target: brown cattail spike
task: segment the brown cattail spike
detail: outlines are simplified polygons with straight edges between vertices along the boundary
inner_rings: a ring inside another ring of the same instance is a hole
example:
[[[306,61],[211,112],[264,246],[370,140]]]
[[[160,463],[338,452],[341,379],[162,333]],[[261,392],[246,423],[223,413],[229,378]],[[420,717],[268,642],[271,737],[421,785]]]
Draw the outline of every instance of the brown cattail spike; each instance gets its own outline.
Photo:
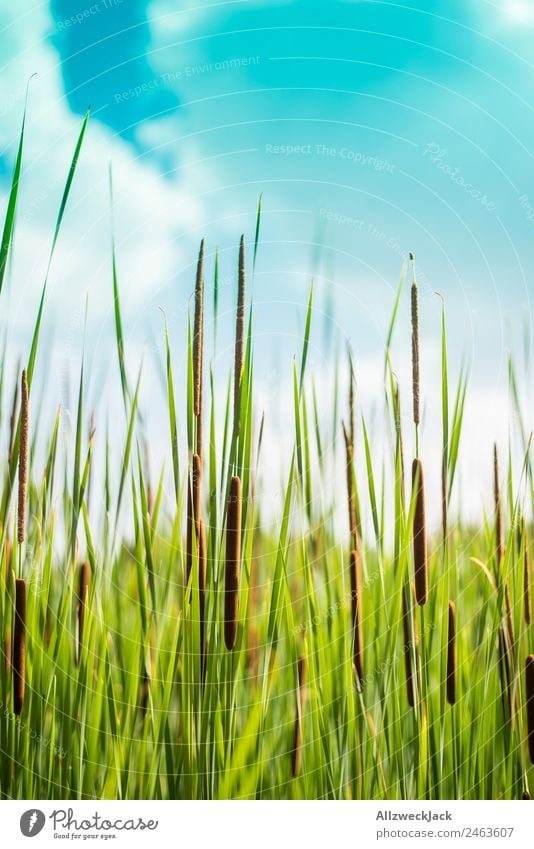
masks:
[[[29,416],[29,405],[28,388],[26,372],[23,369],[21,381],[21,417],[19,451],[19,477],[18,500],[18,517],[17,536],[19,544],[23,544],[25,537],[25,521],[28,467]]]
[[[204,240],[202,240],[200,247],[197,265],[195,293],[195,303],[193,349],[193,377],[194,399],[194,413],[197,419],[197,453],[201,456],[202,438],[202,417],[203,349],[204,285],[204,277],[203,273],[204,259]]]
[[[412,642],[410,627],[410,618],[411,596],[408,588],[403,588],[402,595],[402,612],[403,630],[404,650],[407,698],[409,706],[413,708],[415,705],[415,697],[414,676],[412,660],[414,654],[413,649],[417,647],[416,624],[413,618],[414,638]]]
[[[529,654],[526,659],[525,681],[526,685],[526,705],[527,719],[528,741],[529,755],[531,763],[534,764],[534,654]]]
[[[353,653],[354,666],[360,683],[363,682],[364,672],[364,667],[362,619],[362,580],[361,559],[359,549],[353,549],[350,554],[350,573],[352,608],[352,623],[354,644]]]
[[[241,482],[239,477],[234,476],[231,480],[227,511],[226,546],[225,595],[225,619],[224,630],[226,647],[230,652],[235,646],[237,634],[238,612],[238,595],[241,537]]]
[[[522,799],[525,800],[531,800],[531,798],[530,794],[528,790],[524,790],[522,794]]]
[[[197,552],[198,552],[200,527],[201,495],[202,463],[199,454],[194,454],[192,460],[191,474],[188,491],[187,540],[186,563],[186,582],[188,582],[190,577],[192,565],[193,551],[193,535],[195,535]]]
[[[26,646],[26,585],[24,579],[16,579],[15,613],[13,655],[12,661],[13,673],[13,694],[14,698],[13,705],[14,714],[19,716],[23,708],[25,688]]]
[[[455,605],[451,600],[448,607],[448,632],[447,655],[447,669],[446,690],[447,700],[450,705],[456,704],[456,676],[457,658],[456,635],[456,612]]]
[[[88,561],[84,561],[80,566],[79,581],[78,607],[77,611],[78,621],[78,638],[77,663],[80,663],[81,656],[83,647],[86,611],[90,581],[91,569]]]
[[[236,322],[235,354],[234,369],[234,429],[239,433],[240,393],[240,388],[243,365],[245,310],[245,291],[246,287],[245,266],[245,249],[244,236],[241,236],[239,252],[238,283],[238,292]]]
[[[420,423],[420,361],[419,328],[418,291],[415,270],[415,262],[413,254],[410,254],[410,260],[412,267],[411,308],[412,342],[412,383],[413,405],[413,417],[416,428]]]
[[[497,565],[500,566],[504,556],[504,530],[502,504],[500,489],[498,452],[497,445],[494,443],[493,460],[494,484],[495,525],[496,545],[496,551]]]
[[[412,469],[412,484],[415,494],[415,508],[413,530],[414,577],[416,600],[419,605],[424,605],[428,598],[428,573],[427,550],[426,515],[425,504],[424,474],[421,460],[416,458],[413,462]]]

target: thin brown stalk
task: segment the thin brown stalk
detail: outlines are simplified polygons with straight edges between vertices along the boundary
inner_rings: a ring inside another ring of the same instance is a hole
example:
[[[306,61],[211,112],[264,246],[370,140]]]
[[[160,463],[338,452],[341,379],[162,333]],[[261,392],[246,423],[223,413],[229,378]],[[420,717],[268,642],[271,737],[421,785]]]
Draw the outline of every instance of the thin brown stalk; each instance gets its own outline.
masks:
[[[416,599],[419,605],[425,605],[428,599],[428,577],[427,544],[426,514],[425,503],[424,473],[421,460],[416,458],[413,462],[412,469],[412,486],[415,491],[415,509],[413,525],[414,578]]]
[[[305,699],[306,673],[307,669],[305,656],[300,656],[298,663],[298,677],[297,698],[292,755],[292,774],[293,778],[297,778],[300,774],[302,761],[302,717]]]
[[[193,454],[191,471],[188,489],[187,514],[187,539],[186,562],[186,586],[189,581],[193,559],[193,539],[195,534],[197,553],[199,549],[200,520],[201,506],[201,491],[202,463],[199,454]]]
[[[414,255],[410,252],[410,260],[412,267],[411,308],[412,342],[412,384],[413,406],[413,416],[414,424],[418,427],[420,423],[420,359],[419,326],[418,291],[416,279]]]
[[[356,548],[350,552],[350,576],[352,607],[352,628],[354,644],[353,649],[353,660],[356,673],[360,684],[363,682],[364,674],[364,655],[362,621],[362,575],[360,551]]]
[[[24,579],[16,579],[14,636],[12,666],[13,666],[13,694],[14,698],[13,705],[14,714],[19,716],[23,708],[25,689],[26,645],[26,584]]]
[[[244,237],[242,234],[240,242],[239,255],[238,280],[238,291],[236,321],[235,354],[234,367],[234,428],[236,433],[239,433],[240,419],[240,391],[243,366],[244,339],[245,327],[245,295],[246,287],[245,264],[245,248]]]
[[[531,763],[534,764],[534,654],[529,654],[526,659],[525,677],[526,695],[526,706],[529,756]]]
[[[230,651],[235,647],[237,635],[238,613],[239,572],[240,562],[241,540],[241,482],[239,476],[232,476],[227,508],[226,547],[225,589],[225,613],[224,632],[226,648]]]
[[[19,458],[18,513],[17,536],[19,545],[23,543],[25,538],[26,507],[28,463],[29,421],[29,405],[28,388],[26,372],[23,369],[21,381],[21,398]]]
[[[404,587],[402,593],[402,616],[403,628],[404,652],[407,698],[408,704],[412,709],[415,705],[414,669],[412,665],[413,653],[413,649],[417,650],[417,633],[415,617],[413,617],[414,639],[412,640],[410,628],[410,619],[411,595],[407,587]]]
[[[447,654],[447,667],[446,690],[447,700],[450,705],[456,704],[456,681],[457,659],[456,632],[456,610],[454,602],[450,601],[448,608],[448,631]]]
[[[200,457],[202,453],[202,406],[203,372],[204,298],[204,239],[200,245],[196,274],[193,349],[193,377],[194,399],[194,413],[196,417],[196,450]]]
[[[77,610],[78,628],[77,665],[79,665],[83,648],[84,639],[85,621],[87,603],[91,572],[89,561],[85,561],[80,565],[79,580],[78,606]]]
[[[498,450],[496,444],[494,444],[493,458],[494,486],[495,525],[496,552],[497,566],[500,567],[504,557],[504,528],[502,502],[500,491]]]
[[[349,530],[351,541],[351,547],[356,547],[358,543],[359,532],[356,508],[356,501],[354,489],[353,468],[353,446],[351,442],[350,437],[343,422],[343,430],[346,453],[346,473],[347,495]]]

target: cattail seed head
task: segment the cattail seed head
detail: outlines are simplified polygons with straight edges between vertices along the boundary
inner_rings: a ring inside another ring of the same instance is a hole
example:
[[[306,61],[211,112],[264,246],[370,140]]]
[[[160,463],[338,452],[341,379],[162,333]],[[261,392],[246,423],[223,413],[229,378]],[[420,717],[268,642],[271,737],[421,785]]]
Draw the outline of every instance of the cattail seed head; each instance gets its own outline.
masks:
[[[23,544],[25,537],[25,524],[27,485],[28,465],[29,421],[29,405],[28,388],[26,371],[23,369],[21,381],[21,400],[19,456],[18,506],[18,517],[17,536],[19,544]]]
[[[91,572],[89,561],[85,561],[80,565],[79,580],[78,606],[77,610],[78,622],[78,639],[77,664],[81,663],[80,662],[83,646],[86,608],[87,604]]]
[[[232,476],[227,509],[226,545],[225,592],[225,611],[224,632],[226,648],[231,651],[235,646],[237,636],[239,575],[241,540],[241,482],[239,476]]]
[[[415,509],[413,527],[414,582],[417,603],[423,606],[428,600],[428,575],[426,519],[424,477],[423,467],[420,459],[416,458],[413,462],[412,469],[412,486],[415,492]]]
[[[237,433],[239,430],[240,396],[240,387],[243,365],[244,338],[245,328],[245,295],[246,287],[245,264],[245,249],[244,236],[242,235],[240,241],[238,275],[238,296],[237,301],[236,324],[235,352],[234,369],[234,426]]]
[[[456,704],[456,676],[457,658],[456,635],[456,610],[454,602],[450,601],[448,608],[448,631],[447,654],[447,669],[446,690],[447,700],[450,705]]]
[[[25,689],[26,645],[26,584],[24,579],[17,579],[15,590],[15,612],[14,635],[12,664],[13,670],[13,694],[14,698],[13,705],[14,714],[19,716],[23,708]]]
[[[364,675],[363,633],[362,626],[362,580],[361,557],[358,549],[353,549],[350,554],[350,575],[352,606],[352,623],[354,644],[353,655],[354,666],[360,683],[363,681]]]
[[[526,659],[525,679],[526,689],[526,703],[527,721],[528,741],[529,755],[531,763],[534,764],[534,654],[529,654]]]
[[[301,772],[302,754],[302,715],[305,698],[306,676],[307,672],[306,657],[300,655],[298,663],[298,678],[297,699],[292,756],[292,774],[293,778],[297,778]]]
[[[409,254],[412,267],[411,308],[412,342],[412,384],[413,406],[413,419],[416,426],[420,425],[420,357],[419,334],[419,322],[418,291],[415,272],[415,262],[413,254]]]
[[[524,790],[522,794],[522,800],[530,800],[531,798],[530,794],[528,790]]]

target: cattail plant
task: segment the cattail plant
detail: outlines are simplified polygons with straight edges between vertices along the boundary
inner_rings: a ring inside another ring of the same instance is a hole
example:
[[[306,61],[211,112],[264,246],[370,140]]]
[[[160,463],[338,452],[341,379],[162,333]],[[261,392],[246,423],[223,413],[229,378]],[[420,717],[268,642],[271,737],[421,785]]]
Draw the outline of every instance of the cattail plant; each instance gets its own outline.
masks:
[[[355,670],[360,684],[363,682],[364,672],[363,636],[362,625],[362,579],[361,558],[359,549],[355,548],[350,553],[350,576],[352,607],[352,628],[354,644],[353,649],[353,658]]]
[[[416,600],[420,606],[426,604],[428,597],[428,576],[427,543],[425,500],[424,475],[421,459],[416,458],[413,462],[412,469],[412,486],[415,493],[415,510],[413,524],[414,577]]]
[[[404,647],[403,647],[405,666],[406,685],[407,691],[407,699],[409,706],[413,708],[415,705],[415,692],[414,679],[415,672],[412,661],[418,645],[417,628],[415,617],[413,617],[413,642],[410,629],[410,613],[412,605],[411,594],[408,587],[403,587],[402,594],[402,612],[403,634]],[[415,648],[415,652],[411,651]]]
[[[307,669],[305,656],[300,656],[298,663],[298,670],[297,674],[298,678],[297,686],[296,709],[292,755],[292,774],[293,778],[297,778],[301,772],[302,754],[302,718],[305,698],[306,674]]]
[[[415,259],[413,253],[410,253],[410,260],[412,268],[411,307],[412,343],[412,384],[413,406],[413,418],[417,430],[420,423],[420,360],[419,327],[418,290],[416,279],[415,266]]]
[[[531,763],[534,764],[534,654],[529,654],[526,659],[525,677],[526,693],[526,705],[527,721],[528,743],[529,755]]]
[[[26,584],[24,579],[20,578],[16,580],[15,593],[15,612],[14,635],[12,665],[13,671],[13,710],[15,715],[20,715],[23,707],[25,690],[26,644]]]
[[[201,491],[202,463],[199,454],[193,454],[191,471],[188,489],[187,514],[187,539],[186,562],[186,584],[188,583],[191,572],[193,557],[193,540],[195,537],[196,543],[196,550],[198,554],[199,545],[201,502]]]
[[[26,371],[23,369],[21,381],[21,399],[19,457],[18,505],[18,512],[17,517],[18,521],[17,532],[18,543],[23,544],[25,537],[25,520],[27,488],[29,431],[29,405],[28,388]]]
[[[243,366],[245,323],[245,295],[246,287],[245,264],[245,248],[244,237],[242,234],[240,242],[239,255],[238,280],[238,292],[236,322],[235,352],[234,365],[234,431],[239,434],[240,420],[240,391]]]
[[[204,239],[200,245],[196,275],[193,350],[193,381],[194,403],[194,414],[196,418],[196,452],[201,458],[202,454],[202,406],[203,372],[204,296]]]
[[[456,704],[456,680],[457,658],[456,633],[456,610],[454,602],[450,601],[448,607],[448,630],[447,653],[447,663],[446,692],[447,700],[450,705]]]
[[[230,652],[235,646],[237,635],[238,613],[238,595],[241,540],[241,479],[237,476],[232,476],[227,508],[226,534],[225,598],[224,625],[225,645]]]
[[[91,572],[89,561],[85,561],[80,565],[79,578],[78,609],[77,607],[78,630],[77,664],[80,663],[84,639],[85,619],[90,580]]]

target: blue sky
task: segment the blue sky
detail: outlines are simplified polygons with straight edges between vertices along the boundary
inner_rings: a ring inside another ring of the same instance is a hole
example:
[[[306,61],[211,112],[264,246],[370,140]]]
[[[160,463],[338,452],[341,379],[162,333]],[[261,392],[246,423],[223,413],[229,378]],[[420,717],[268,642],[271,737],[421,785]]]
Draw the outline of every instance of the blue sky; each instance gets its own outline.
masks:
[[[314,276],[318,322],[311,358],[326,387],[334,356],[331,339],[351,338],[362,384],[371,404],[379,391],[382,346],[394,293],[406,253],[415,251],[419,268],[427,386],[434,383],[438,361],[439,291],[446,299],[452,360],[469,359],[475,396],[467,428],[477,433],[477,407],[491,408],[497,432],[505,434],[506,356],[510,347],[519,346],[525,322],[530,323],[534,244],[534,52],[534,2],[299,2],[225,2],[185,4],[160,0],[54,0],[48,4],[25,0],[0,13],[3,83],[0,99],[0,190],[6,199],[28,76],[37,73],[30,87],[27,152],[12,278],[13,332],[21,346],[27,340],[41,283],[57,204],[80,120],[88,104],[92,107],[91,124],[51,283],[49,333],[66,387],[88,299],[88,336],[95,350],[94,394],[107,376],[113,341],[109,267],[108,163],[113,162],[115,181],[115,227],[129,347],[140,358],[143,345],[160,354],[163,308],[180,357],[198,242],[205,235],[210,264],[216,243],[221,253],[222,311],[218,361],[223,369],[230,356],[237,241],[242,230],[251,241],[258,195],[263,192],[262,240],[253,285],[259,371],[267,404],[291,375],[285,364],[299,350],[305,300]],[[408,333],[399,334],[398,366],[403,377],[409,375]]]

